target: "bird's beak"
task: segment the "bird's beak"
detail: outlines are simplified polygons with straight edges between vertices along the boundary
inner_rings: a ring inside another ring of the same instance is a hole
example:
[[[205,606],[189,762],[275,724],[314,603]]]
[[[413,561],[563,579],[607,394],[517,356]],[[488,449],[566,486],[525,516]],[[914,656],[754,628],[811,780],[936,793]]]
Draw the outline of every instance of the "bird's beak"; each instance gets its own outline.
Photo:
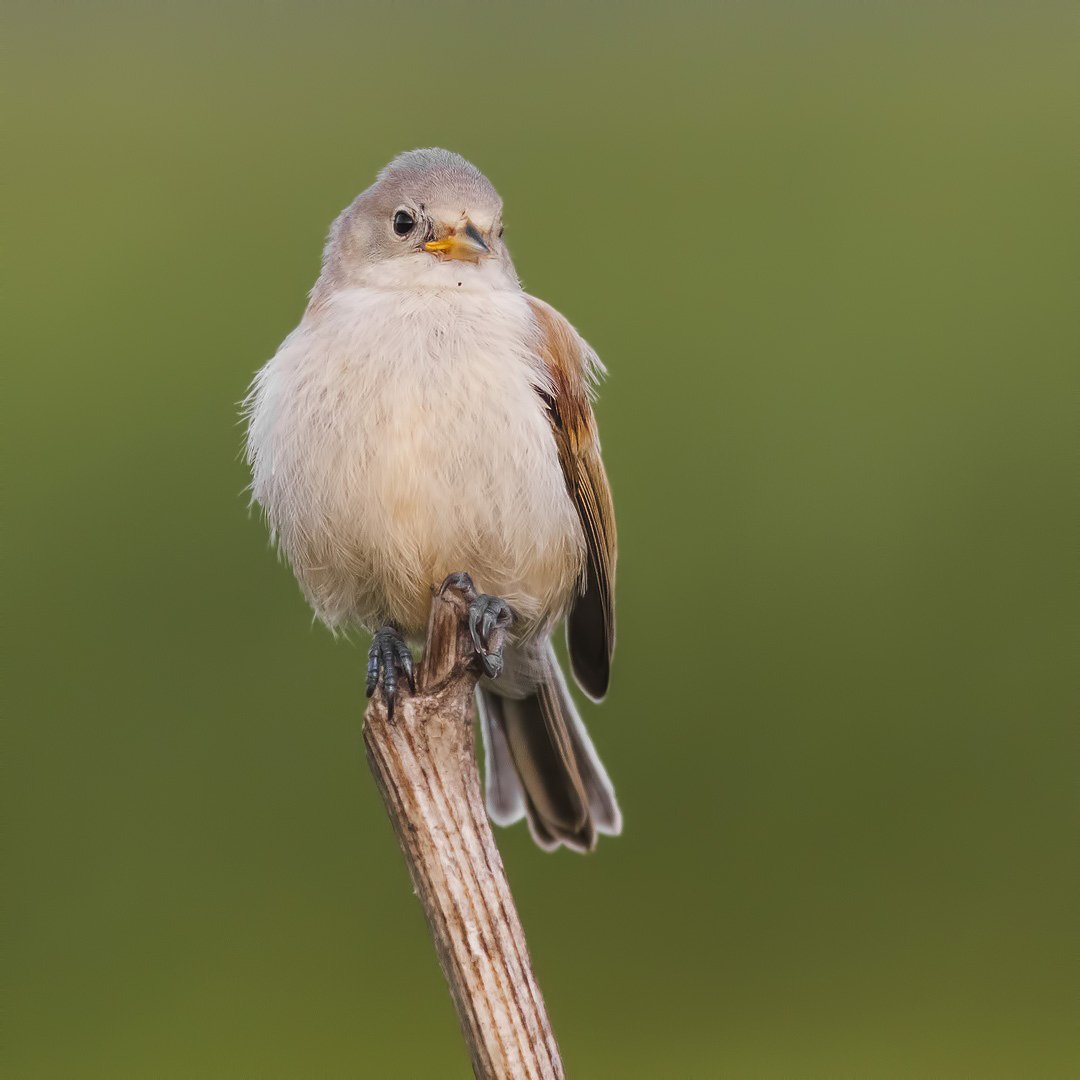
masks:
[[[424,243],[425,250],[448,260],[477,261],[484,256],[490,254],[490,248],[474,225],[466,219],[463,223],[452,228],[442,238]]]

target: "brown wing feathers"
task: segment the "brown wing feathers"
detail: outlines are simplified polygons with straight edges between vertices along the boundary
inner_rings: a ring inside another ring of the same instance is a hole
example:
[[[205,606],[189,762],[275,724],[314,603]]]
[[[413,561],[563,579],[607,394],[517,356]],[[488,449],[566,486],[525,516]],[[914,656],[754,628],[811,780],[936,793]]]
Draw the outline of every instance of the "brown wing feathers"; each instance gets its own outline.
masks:
[[[602,697],[607,689],[615,635],[614,610],[614,580],[616,556],[616,534],[610,490],[603,466],[590,399],[590,358],[582,341],[567,321],[546,303],[529,298],[540,332],[540,352],[548,370],[553,391],[545,395],[567,488],[577,508],[586,542],[586,563],[580,592],[567,618],[567,638],[572,667],[578,683],[594,700]]]

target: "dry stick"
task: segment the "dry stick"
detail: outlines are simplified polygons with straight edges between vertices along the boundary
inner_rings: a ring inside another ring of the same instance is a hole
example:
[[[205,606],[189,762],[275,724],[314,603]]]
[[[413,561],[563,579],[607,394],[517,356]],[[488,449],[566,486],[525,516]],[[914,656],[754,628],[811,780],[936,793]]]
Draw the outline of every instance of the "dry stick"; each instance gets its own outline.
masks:
[[[367,755],[432,932],[440,963],[450,988],[476,1076],[485,1080],[529,1079],[560,1080],[565,1075],[538,984],[532,970],[525,939],[486,814],[474,752],[473,693],[477,679],[472,642],[466,626],[467,603],[458,591],[448,590],[434,597],[429,620],[427,646],[417,673],[417,693],[399,695],[392,723],[378,693],[365,714],[364,739]]]

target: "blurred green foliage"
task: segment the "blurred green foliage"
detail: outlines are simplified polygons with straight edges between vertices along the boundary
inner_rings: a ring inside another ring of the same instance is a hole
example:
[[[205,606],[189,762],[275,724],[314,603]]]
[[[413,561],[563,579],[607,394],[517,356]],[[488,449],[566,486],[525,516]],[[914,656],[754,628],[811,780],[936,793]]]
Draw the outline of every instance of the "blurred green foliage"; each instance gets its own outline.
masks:
[[[541,855],[519,827],[499,837],[568,1068],[575,1077],[1064,1077],[1080,1070],[1067,978],[1076,943],[1075,574],[1069,573],[1070,367],[1076,364],[1075,8],[1070,4],[767,2],[750,4],[18,4],[9,12],[9,449],[8,942],[7,1075],[28,1078],[446,1077],[468,1073],[454,1015],[361,750],[363,642],[337,642],[316,626],[246,503],[236,406],[250,376],[299,318],[329,220],[400,149],[441,143],[474,159],[505,195],[510,243],[527,287],[565,311],[612,370],[598,409],[620,517],[620,638],[613,694],[587,718],[622,795],[626,834],[588,858]]]

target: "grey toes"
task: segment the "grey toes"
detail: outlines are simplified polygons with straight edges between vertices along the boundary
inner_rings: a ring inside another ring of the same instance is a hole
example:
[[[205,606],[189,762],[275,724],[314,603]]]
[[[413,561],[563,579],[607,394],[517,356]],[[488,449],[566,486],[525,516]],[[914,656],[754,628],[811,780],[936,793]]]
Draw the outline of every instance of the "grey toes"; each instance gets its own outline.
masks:
[[[490,678],[497,678],[503,667],[503,649],[506,633],[513,620],[512,610],[502,598],[480,593],[470,603],[468,621],[470,633],[485,674]]]
[[[455,572],[446,577],[439,589],[440,595],[452,589],[459,591],[471,602],[477,595],[473,580],[467,572]]]
[[[388,718],[392,721],[397,690],[399,673],[403,675],[411,691],[415,693],[415,681],[412,655],[400,632],[392,626],[383,626],[375,633],[368,657],[366,693],[369,698],[373,695],[381,680],[383,697],[388,711]]]
[[[508,630],[514,620],[510,606],[502,598],[486,594],[478,594],[471,576],[465,572],[455,572],[446,577],[439,590],[440,595],[452,589],[460,592],[468,602],[468,625],[473,644],[484,673],[489,678],[497,678],[503,669],[503,650]]]

